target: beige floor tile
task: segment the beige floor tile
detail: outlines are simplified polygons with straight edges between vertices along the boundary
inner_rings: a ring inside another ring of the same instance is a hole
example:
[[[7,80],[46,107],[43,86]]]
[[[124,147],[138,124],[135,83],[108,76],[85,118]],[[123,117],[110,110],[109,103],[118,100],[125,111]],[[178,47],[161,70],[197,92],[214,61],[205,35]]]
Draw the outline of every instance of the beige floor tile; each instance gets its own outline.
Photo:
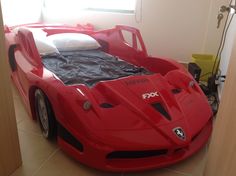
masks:
[[[173,170],[184,173],[188,174],[192,174],[199,169],[203,167],[199,167],[199,166],[204,164],[206,157],[207,150],[205,145],[201,150],[189,158],[181,162],[176,164],[169,167],[168,168],[168,169]]]
[[[23,102],[20,96],[18,91],[14,85],[13,84],[12,82],[12,92],[14,104],[15,109],[16,119],[17,123],[19,123],[23,120],[25,119],[29,119],[29,115],[26,110],[26,109],[23,104]]]
[[[204,176],[204,170],[206,165],[208,153],[207,153],[205,157],[201,163],[199,163],[199,164],[194,170],[192,173],[193,176]]]
[[[31,133],[37,134],[41,136],[42,135],[41,132],[40,128],[36,121],[35,121],[31,118],[27,112],[22,100],[21,99],[16,89],[13,87],[12,89],[14,102],[15,110],[17,125],[19,130]]]
[[[205,161],[199,164],[194,170],[192,174],[192,176],[204,176],[204,172],[206,161],[205,159]]]
[[[11,176],[32,176],[33,175],[33,171],[32,171],[23,165],[24,166],[22,166],[15,171]]]
[[[37,121],[30,119],[32,118],[28,118],[23,120],[17,124],[18,128],[18,130],[26,132],[37,135],[42,136],[42,133],[39,125]]]
[[[26,110],[20,97],[16,98],[13,98],[14,102],[14,103],[16,118],[17,123],[19,123],[25,119],[29,119],[30,118]]]
[[[31,176],[53,152],[57,150],[57,144],[48,141],[42,137],[40,136],[25,132],[23,132],[19,130],[18,133],[19,133],[19,137],[23,164],[13,175],[14,176]]]
[[[55,153],[55,155],[51,157],[48,161],[46,161],[40,169],[36,172],[34,176],[47,176],[45,175],[52,176],[119,176],[122,174],[120,173],[108,173],[96,170],[83,165],[73,159],[69,156],[64,153],[63,151],[59,150]]]
[[[187,174],[175,171],[170,170],[163,168],[165,169],[158,169],[150,171],[143,172],[133,173],[125,173],[122,175],[127,176],[192,176],[189,174]]]

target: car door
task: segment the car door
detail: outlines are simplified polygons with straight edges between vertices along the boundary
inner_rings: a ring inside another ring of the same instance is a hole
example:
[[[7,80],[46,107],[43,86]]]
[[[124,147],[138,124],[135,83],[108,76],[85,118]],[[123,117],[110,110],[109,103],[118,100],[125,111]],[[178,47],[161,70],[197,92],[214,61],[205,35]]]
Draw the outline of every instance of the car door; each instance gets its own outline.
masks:
[[[34,43],[33,37],[31,32],[24,29],[24,30],[18,32],[17,39],[18,43],[17,48],[14,55],[15,55],[16,71],[16,75],[18,83],[18,84],[20,87],[20,88],[25,95],[27,95],[30,84],[29,79],[29,77],[33,70],[37,67],[41,65],[41,61],[37,50]]]

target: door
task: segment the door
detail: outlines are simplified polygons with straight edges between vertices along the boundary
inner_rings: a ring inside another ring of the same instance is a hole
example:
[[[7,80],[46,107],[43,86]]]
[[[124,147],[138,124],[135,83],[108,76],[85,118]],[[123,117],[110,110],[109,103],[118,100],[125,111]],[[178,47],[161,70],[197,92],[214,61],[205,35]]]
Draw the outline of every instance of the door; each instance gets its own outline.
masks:
[[[229,19],[232,18],[232,23],[231,21],[225,40],[225,44],[222,51],[221,58],[222,58],[220,64],[219,69],[221,73],[222,76],[226,75],[227,77],[227,72],[229,64],[230,58],[232,52],[234,40],[234,38],[236,35],[236,17],[233,16],[233,14],[230,14]],[[221,100],[221,96],[223,91],[224,86],[224,82],[221,82],[219,86],[218,87],[219,97]]]
[[[210,144],[207,164],[206,165],[205,172],[204,176],[236,176],[236,170],[235,168],[236,164],[236,115],[235,117],[236,111],[236,32],[232,32],[233,37],[232,42],[234,44],[226,43],[226,48],[228,48],[228,54],[230,58],[228,63],[229,67],[228,67],[226,80],[222,94],[219,110],[215,123],[213,132],[213,136]]]
[[[1,70],[0,77],[1,82],[0,85],[1,85],[0,92],[0,175],[3,176],[7,176],[14,172],[21,164],[21,158],[18,138],[17,131],[15,115],[12,95],[11,94],[10,78],[9,67],[7,61],[4,39],[4,32],[2,19],[1,6],[1,1],[0,4],[0,72]]]
[[[39,56],[38,52],[34,43],[33,35],[28,30],[24,29],[19,29],[17,36],[18,37],[17,39],[19,43],[18,45],[18,49],[16,49],[14,55],[15,55],[16,69],[16,75],[19,82],[18,82],[20,87],[19,87],[25,95],[29,94],[28,93],[29,83],[27,76],[29,76],[29,73],[36,67],[40,66],[41,64],[41,59]]]

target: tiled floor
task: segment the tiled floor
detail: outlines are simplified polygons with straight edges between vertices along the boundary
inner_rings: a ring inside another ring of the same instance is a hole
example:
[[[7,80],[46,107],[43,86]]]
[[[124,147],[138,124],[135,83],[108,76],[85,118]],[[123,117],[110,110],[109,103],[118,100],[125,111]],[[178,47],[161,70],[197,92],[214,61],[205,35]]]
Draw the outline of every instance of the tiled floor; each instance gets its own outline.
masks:
[[[144,176],[142,175],[149,176],[202,176],[203,170],[205,164],[207,151],[207,147],[203,147],[203,149],[196,154],[190,158],[182,162],[167,168],[153,170],[151,171],[135,173],[116,173],[118,174],[101,172],[85,166],[74,160],[59,149],[55,141],[54,142],[50,142],[44,139],[41,134],[38,124],[30,119],[24,107],[16,89],[13,86],[13,95],[15,106],[16,117],[19,135],[23,164],[12,176],[117,176]]]

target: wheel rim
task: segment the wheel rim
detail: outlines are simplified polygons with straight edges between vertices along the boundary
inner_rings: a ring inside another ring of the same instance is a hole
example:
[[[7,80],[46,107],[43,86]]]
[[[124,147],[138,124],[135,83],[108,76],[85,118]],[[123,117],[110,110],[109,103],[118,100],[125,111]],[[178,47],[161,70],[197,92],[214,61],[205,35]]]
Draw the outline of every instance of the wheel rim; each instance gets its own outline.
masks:
[[[43,98],[41,97],[40,96],[38,103],[38,113],[42,128],[43,132],[43,135],[47,137],[48,136],[49,128],[49,122],[47,110],[46,104]]]

